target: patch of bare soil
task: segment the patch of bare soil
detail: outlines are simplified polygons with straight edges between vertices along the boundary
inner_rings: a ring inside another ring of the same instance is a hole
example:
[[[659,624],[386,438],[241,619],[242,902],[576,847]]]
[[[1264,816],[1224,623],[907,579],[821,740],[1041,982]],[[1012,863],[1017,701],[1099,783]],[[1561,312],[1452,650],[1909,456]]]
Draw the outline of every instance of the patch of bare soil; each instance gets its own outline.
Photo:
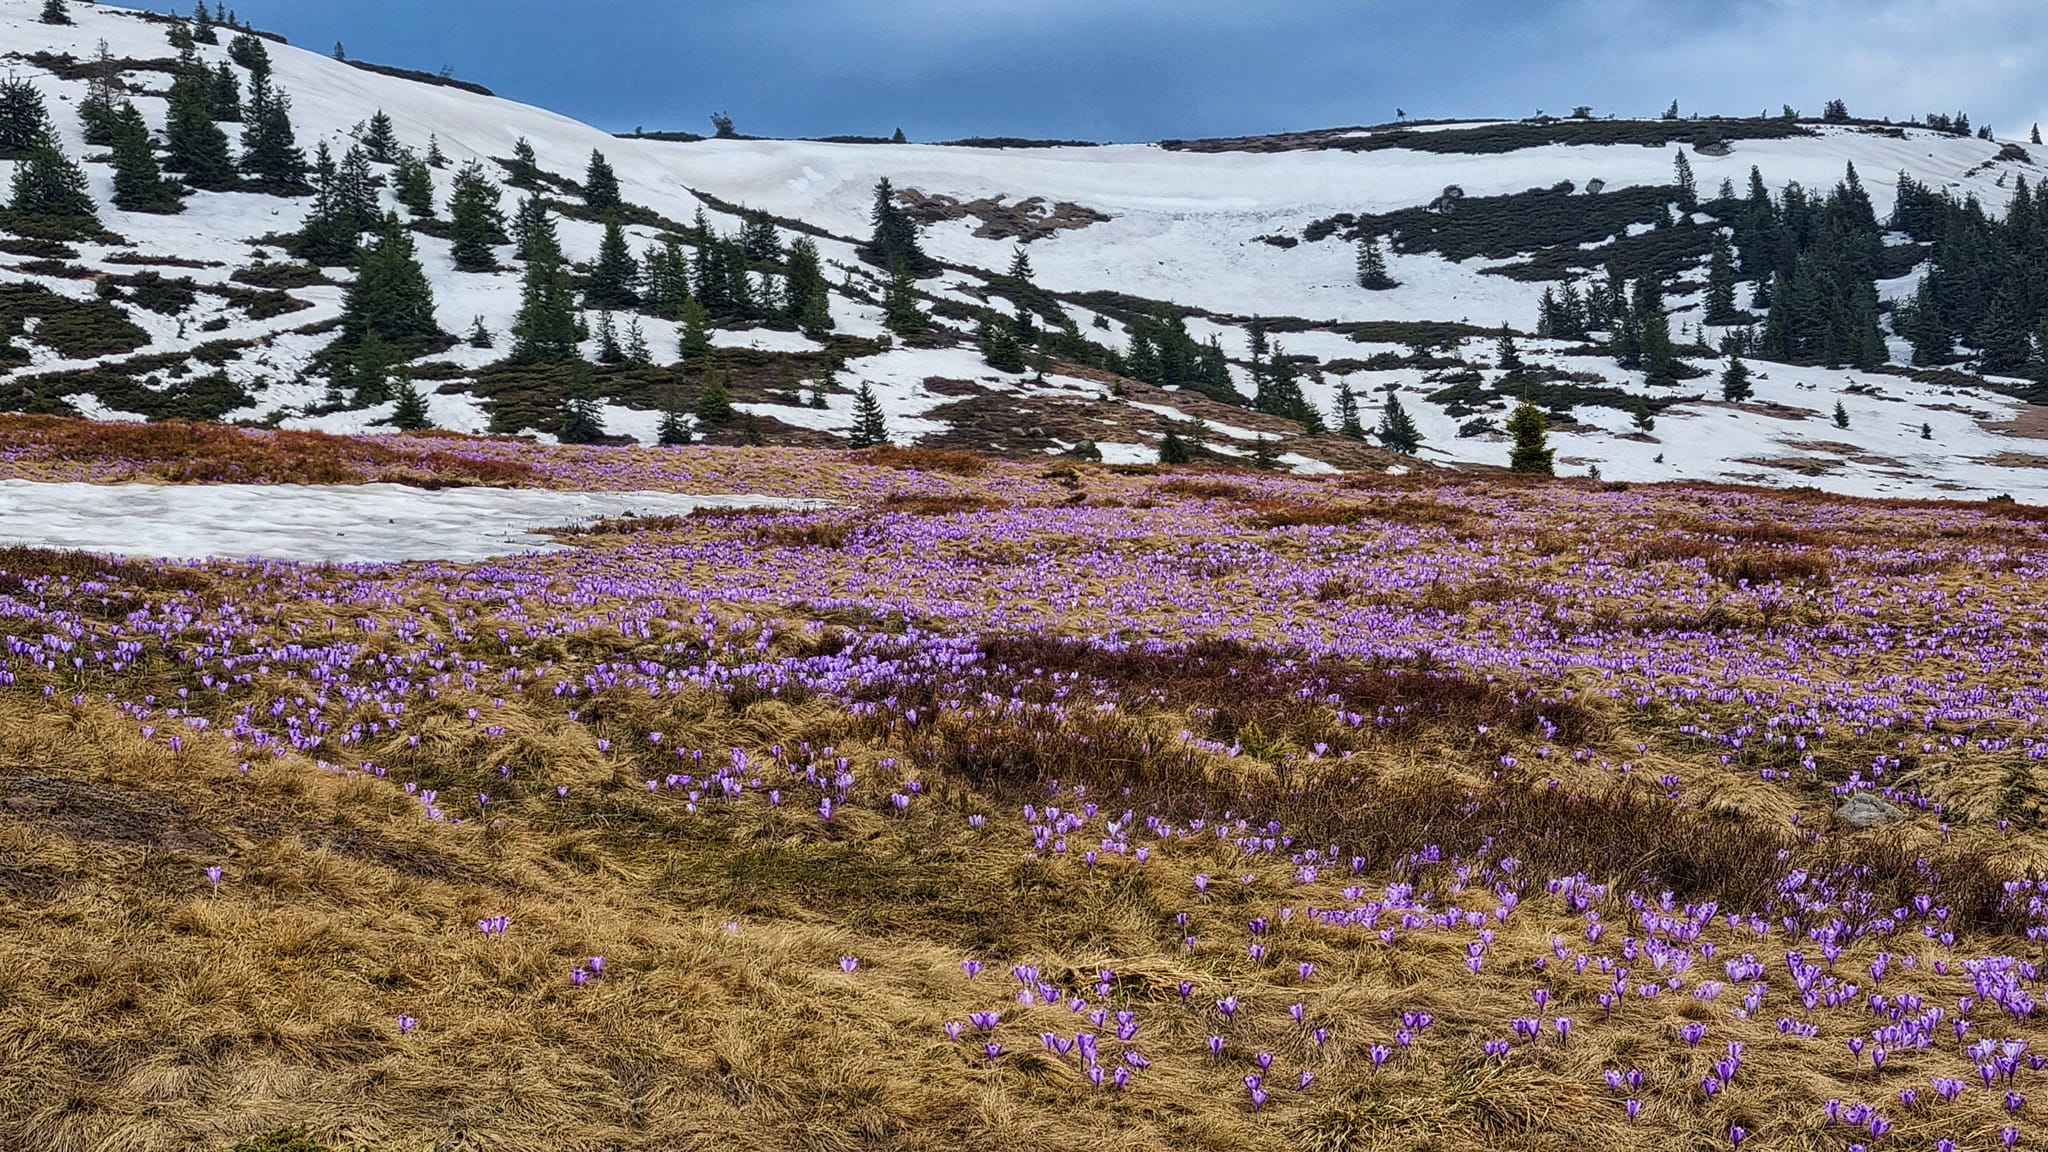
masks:
[[[1839,470],[1843,467],[1843,461],[1804,457],[1785,457],[1775,458],[1752,457],[1739,459],[1735,462],[1763,468],[1785,471],[1807,476],[1823,476]]]
[[[1081,229],[1111,220],[1108,215],[1082,205],[1069,202],[1048,203],[1043,197],[1032,197],[1012,204],[1002,195],[964,202],[954,197],[905,188],[897,193],[898,201],[912,218],[926,225],[971,217],[980,221],[973,235],[985,239],[1015,239],[1025,243],[1050,238],[1061,232]]]

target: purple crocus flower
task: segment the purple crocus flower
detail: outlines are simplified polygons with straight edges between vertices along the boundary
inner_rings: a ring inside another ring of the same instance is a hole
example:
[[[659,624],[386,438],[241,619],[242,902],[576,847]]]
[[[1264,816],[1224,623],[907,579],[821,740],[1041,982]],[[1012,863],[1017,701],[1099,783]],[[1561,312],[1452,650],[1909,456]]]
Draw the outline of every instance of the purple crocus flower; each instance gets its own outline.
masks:
[[[839,965],[845,973],[851,974],[855,971],[859,964],[858,958],[850,955],[846,955],[839,958]]]
[[[215,865],[206,867],[204,874],[214,889],[218,888],[222,878],[223,870],[221,866]]]
[[[405,1014],[400,1014],[397,1018],[397,1026],[402,1036],[407,1035],[417,1027],[418,1021],[414,1018]]]

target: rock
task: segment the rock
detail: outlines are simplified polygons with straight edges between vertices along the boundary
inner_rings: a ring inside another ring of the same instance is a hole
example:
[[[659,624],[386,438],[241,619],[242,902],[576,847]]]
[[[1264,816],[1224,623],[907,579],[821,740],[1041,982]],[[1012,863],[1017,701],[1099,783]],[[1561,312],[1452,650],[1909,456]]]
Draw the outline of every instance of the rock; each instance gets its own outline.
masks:
[[[1903,810],[1869,792],[1855,792],[1835,812],[1836,819],[1843,824],[1855,829],[1865,829],[1895,822],[1904,818]]]

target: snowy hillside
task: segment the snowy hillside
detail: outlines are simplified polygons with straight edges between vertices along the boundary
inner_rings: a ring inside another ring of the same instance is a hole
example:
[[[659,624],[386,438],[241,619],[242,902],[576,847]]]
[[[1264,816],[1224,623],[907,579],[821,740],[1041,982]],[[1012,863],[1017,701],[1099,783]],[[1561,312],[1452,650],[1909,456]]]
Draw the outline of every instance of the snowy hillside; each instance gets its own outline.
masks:
[[[597,260],[604,230],[578,197],[594,149],[617,173],[633,253],[675,240],[694,251],[699,211],[716,233],[737,234],[751,209],[774,217],[780,243],[810,234],[831,287],[829,336],[728,322],[710,335],[739,418],[711,425],[692,415],[703,374],[683,361],[675,316],[616,314],[620,332],[637,318],[652,364],[599,367],[588,377],[607,433],[653,441],[664,406],[677,406],[701,437],[830,444],[854,430],[857,391],[870,386],[894,439],[1029,454],[1061,454],[1088,440],[1111,462],[1152,461],[1169,425],[1202,419],[1211,453],[1249,459],[1264,436],[1282,464],[1309,471],[1401,465],[1378,446],[1190,392],[1121,380],[1110,365],[1052,356],[1040,375],[989,368],[974,343],[977,312],[1012,313],[1017,284],[1004,276],[1022,239],[1041,316],[1063,312],[1076,340],[1123,353],[1132,319],[1175,307],[1197,345],[1217,341],[1239,392],[1252,394],[1247,326],[1261,316],[1308,400],[1335,429],[1341,388],[1356,394],[1366,429],[1396,394],[1421,432],[1420,461],[1453,466],[1506,464],[1502,419],[1513,395],[1546,385],[1559,470],[1623,480],[1725,479],[1885,495],[2048,498],[2048,411],[2021,402],[2026,383],[1907,369],[1908,347],[1886,316],[1891,366],[1864,371],[1752,361],[1754,395],[1726,402],[1717,383],[1719,329],[1703,329],[1704,254],[1673,264],[1647,221],[1582,236],[1588,223],[1648,201],[1674,237],[1707,237],[1718,224],[1642,193],[1667,186],[1683,153],[1706,201],[1726,181],[1740,193],[1755,166],[1774,193],[1790,182],[1824,193],[1854,164],[1880,221],[1890,215],[1898,173],[2001,212],[2019,179],[2038,184],[2048,152],[1919,128],[1805,123],[1762,131],[1752,121],[1641,123],[1624,142],[1592,143],[1543,125],[1507,145],[1455,143],[1500,126],[1448,126],[1431,145],[1407,128],[1318,139],[1104,147],[986,148],[778,141],[621,139],[543,110],[453,87],[368,72],[276,41],[266,46],[302,149],[344,154],[376,112],[388,113],[401,147],[447,158],[432,174],[435,214],[412,235],[445,340],[412,365],[433,423],[452,430],[553,433],[566,384],[504,363],[521,305],[523,270],[510,244],[497,249],[500,272],[458,272],[445,225],[456,173],[475,160],[501,185],[521,139],[533,147],[565,257],[584,272]],[[161,138],[176,61],[163,19],[73,3],[71,27],[39,22],[44,0],[0,0],[0,53],[42,93],[64,152],[85,162],[104,235],[55,241],[0,231],[1,336],[13,329],[14,359],[0,347],[0,410],[72,411],[109,420],[188,416],[348,431],[385,427],[395,403],[348,407],[315,358],[335,340],[350,271],[277,272],[314,201],[242,191],[194,192],[176,216],[115,209],[108,149],[88,145],[78,113],[101,42],[119,63],[118,85]],[[1544,291],[1593,278],[1615,253],[1661,265],[1674,339],[1699,376],[1657,384],[1586,342],[1534,336]],[[862,259],[877,180],[890,178],[942,271],[915,284],[937,330],[911,340],[889,337],[885,272]],[[1543,243],[1469,237],[1499,254],[1470,255],[1412,222],[1455,187],[1444,221],[1567,212],[1563,230]],[[1389,291],[1359,288],[1350,233],[1387,216]],[[125,316],[140,331],[112,344],[63,338],[89,303]],[[1525,367],[1512,378],[1497,360],[1495,330],[1513,327]],[[1921,270],[1908,267],[1877,285],[1887,304],[1911,299]],[[149,273],[189,284],[190,299],[144,301]],[[195,51],[210,69],[229,59],[225,31]],[[399,208],[392,165],[377,164],[382,204]],[[480,323],[493,347],[467,343]]]

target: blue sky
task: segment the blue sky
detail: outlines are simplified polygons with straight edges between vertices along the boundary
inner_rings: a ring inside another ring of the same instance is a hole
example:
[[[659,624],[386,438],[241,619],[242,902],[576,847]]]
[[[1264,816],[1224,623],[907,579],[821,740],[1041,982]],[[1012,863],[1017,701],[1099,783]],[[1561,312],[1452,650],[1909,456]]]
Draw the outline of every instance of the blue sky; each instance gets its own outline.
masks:
[[[914,139],[1007,135],[1137,141],[1379,122],[1403,108],[1415,116],[1520,116],[1590,104],[1603,113],[1654,115],[1676,98],[1687,111],[1751,114],[1789,102],[1811,115],[1838,95],[1859,115],[1898,117],[1957,108],[2015,138],[2048,115],[2048,26],[2037,0],[1131,0],[257,0],[240,0],[239,13],[303,46],[325,49],[339,38],[357,58],[453,73],[607,129],[707,129],[709,111],[729,110],[741,131],[769,135],[884,134],[901,125]]]

